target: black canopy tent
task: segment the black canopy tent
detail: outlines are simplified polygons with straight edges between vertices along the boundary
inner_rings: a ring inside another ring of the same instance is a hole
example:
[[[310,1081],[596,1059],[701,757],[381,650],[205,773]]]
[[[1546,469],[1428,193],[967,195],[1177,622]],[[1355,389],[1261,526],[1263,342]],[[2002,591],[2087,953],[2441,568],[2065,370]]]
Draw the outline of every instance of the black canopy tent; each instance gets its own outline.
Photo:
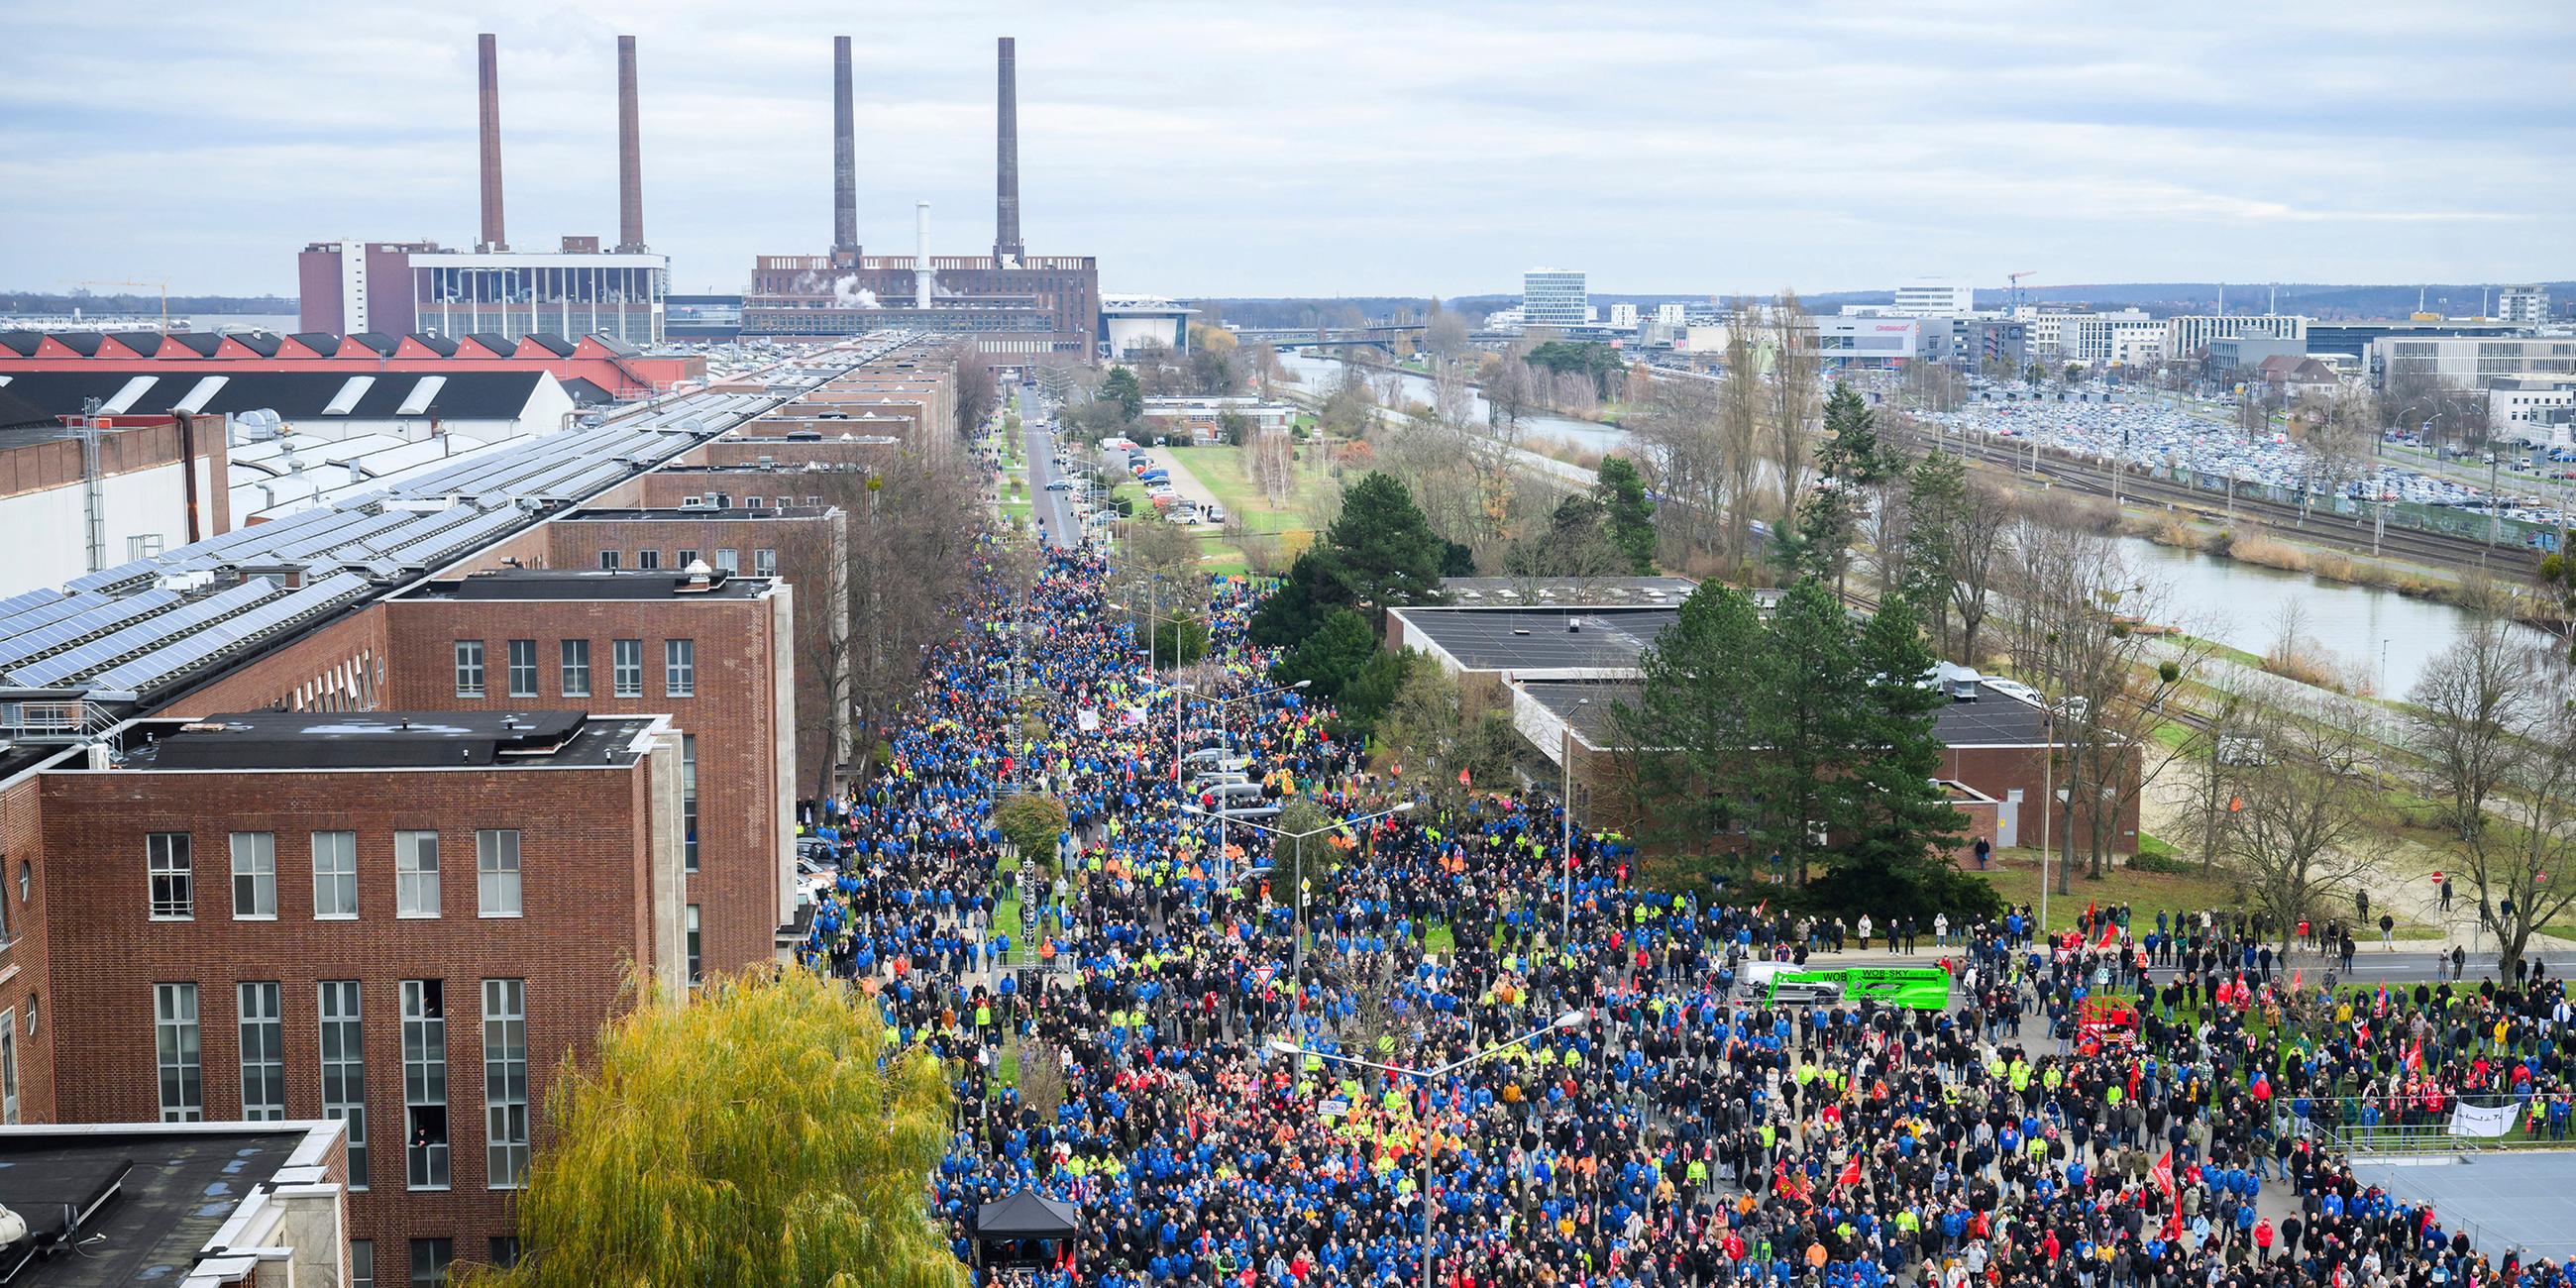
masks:
[[[975,1220],[978,1257],[983,1259],[987,1244],[1019,1244],[1024,1242],[1069,1239],[1080,1235],[1082,1227],[1077,1209],[1070,1203],[1046,1197],[1033,1190],[1024,1189],[978,1207]],[[996,1249],[992,1260],[1008,1263],[1042,1260],[1046,1253],[1032,1247],[1019,1255],[1012,1255],[1014,1250]]]

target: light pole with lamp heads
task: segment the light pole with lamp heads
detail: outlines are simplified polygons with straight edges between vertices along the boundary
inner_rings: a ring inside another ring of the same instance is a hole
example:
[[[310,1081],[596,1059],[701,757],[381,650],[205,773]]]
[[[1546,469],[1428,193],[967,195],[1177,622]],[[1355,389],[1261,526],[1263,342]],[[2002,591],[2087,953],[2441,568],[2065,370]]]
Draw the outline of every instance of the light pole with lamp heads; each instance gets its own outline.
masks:
[[[1274,1054],[1306,1057],[1354,1065],[1416,1080],[1421,1090],[1422,1179],[1419,1194],[1423,1221],[1422,1242],[1422,1285],[1432,1285],[1434,1236],[1432,1224],[1430,1090],[1433,1080],[1526,1044],[1552,1032],[1580,1028],[1590,1021],[1587,1012],[1573,1009],[1556,1016],[1550,1023],[1487,1049],[1427,1070],[1372,1061],[1341,1054],[1304,1047],[1285,1039],[1273,1038],[1265,1045]]]
[[[1414,802],[1407,801],[1389,809],[1370,814],[1337,820],[1328,826],[1297,832],[1291,832],[1247,819],[1231,820],[1273,835],[1291,838],[1294,842],[1294,884],[1292,888],[1292,941],[1290,965],[1292,974],[1292,997],[1297,999],[1297,1012],[1302,1015],[1302,989],[1295,987],[1294,977],[1302,958],[1302,915],[1305,893],[1302,875],[1302,846],[1305,839],[1399,814],[1408,813],[1414,808]],[[1185,812],[1205,817],[1212,813],[1192,805],[1184,805]],[[1219,810],[1212,815],[1223,821],[1230,816]]]

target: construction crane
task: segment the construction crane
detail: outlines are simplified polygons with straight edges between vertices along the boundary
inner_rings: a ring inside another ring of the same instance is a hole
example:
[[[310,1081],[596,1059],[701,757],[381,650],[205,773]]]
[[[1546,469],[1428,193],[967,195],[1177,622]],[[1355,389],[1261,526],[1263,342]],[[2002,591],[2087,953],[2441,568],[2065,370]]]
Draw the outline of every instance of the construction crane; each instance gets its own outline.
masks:
[[[119,280],[99,280],[74,282],[75,286],[115,286],[158,289],[161,300],[161,329],[165,334],[169,331],[168,278],[157,281]]]
[[[2018,315],[2022,303],[2020,282],[2025,278],[2035,275],[2035,271],[2024,271],[2007,274],[2010,284],[2010,309],[2013,315]]]

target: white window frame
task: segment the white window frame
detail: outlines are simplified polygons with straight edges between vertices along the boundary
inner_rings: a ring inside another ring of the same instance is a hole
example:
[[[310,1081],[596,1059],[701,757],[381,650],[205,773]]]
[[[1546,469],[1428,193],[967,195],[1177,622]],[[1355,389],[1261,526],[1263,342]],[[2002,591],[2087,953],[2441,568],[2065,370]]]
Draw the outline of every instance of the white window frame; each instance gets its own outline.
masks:
[[[171,982],[154,984],[157,1088],[161,1122],[203,1122],[202,1044],[199,1029],[199,990],[194,982]]]
[[[701,983],[703,966],[701,905],[692,903],[685,906],[685,964],[687,985],[693,988]]]
[[[409,979],[400,981],[405,1117],[405,1186],[411,1191],[443,1191],[451,1188],[453,1123],[449,1113],[447,1033],[442,979]],[[445,1126],[443,1138],[434,1142],[414,1143],[426,1121],[414,1111],[435,1110]],[[440,1000],[434,1009],[428,1005],[431,986],[436,985]]]
[[[323,980],[316,983],[322,1117],[345,1122],[350,1190],[365,1191],[369,1185],[362,985],[356,980]],[[353,1088],[357,1094],[353,1100],[346,1093]],[[333,1095],[335,1084],[342,1094]]]
[[[462,698],[484,698],[488,693],[484,641],[459,639],[453,642],[455,681],[455,696]]]
[[[591,640],[583,639],[563,639],[559,645],[559,677],[560,695],[567,698],[591,696]]]
[[[149,919],[155,921],[194,921],[193,898],[193,837],[189,832],[147,832],[148,903]],[[165,881],[170,894],[164,898]]]
[[[476,831],[478,894],[478,916],[482,918],[517,918],[523,916],[523,879],[520,848],[521,834],[518,829],[484,829]]]
[[[433,830],[398,830],[395,834],[395,859],[397,886],[397,917],[403,919],[438,919],[442,911],[438,833]]]
[[[612,643],[612,695],[619,698],[641,698],[643,694],[643,652],[641,639],[614,639]]]
[[[277,919],[277,886],[274,832],[230,832],[232,916],[235,921],[273,921]]]
[[[509,639],[506,644],[506,693],[513,698],[534,698],[539,696],[539,673],[537,641],[533,639]]]
[[[774,548],[756,548],[753,553],[754,557],[754,575],[774,578],[778,572],[778,551]]]
[[[287,1117],[283,1044],[282,984],[275,981],[241,981],[236,987],[242,1120],[249,1121],[284,1121]]]
[[[695,697],[695,656],[693,639],[665,639],[665,697],[676,698]]]
[[[316,920],[357,920],[359,915],[357,866],[354,831],[318,831],[311,834],[309,842],[313,880],[313,915]],[[333,896],[326,907],[326,890]],[[331,866],[325,867],[326,854]]]
[[[17,1126],[21,1121],[21,1106],[18,1061],[18,1043],[15,1008],[0,1010],[0,1123]]]
[[[495,1190],[525,1188],[530,1158],[530,1129],[525,984],[521,979],[487,979],[482,982],[482,1012],[487,1130],[487,1187]]]

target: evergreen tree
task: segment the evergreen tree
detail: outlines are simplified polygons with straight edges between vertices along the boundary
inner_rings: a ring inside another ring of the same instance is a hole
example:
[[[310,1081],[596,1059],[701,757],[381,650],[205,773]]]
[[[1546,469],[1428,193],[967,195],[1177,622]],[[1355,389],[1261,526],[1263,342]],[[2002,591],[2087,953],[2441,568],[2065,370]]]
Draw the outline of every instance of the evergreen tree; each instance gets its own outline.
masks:
[[[1111,369],[1100,388],[1099,397],[1118,406],[1124,421],[1129,424],[1137,423],[1142,413],[1144,396],[1140,381],[1133,370],[1123,365]]]
[[[1825,436],[1813,455],[1819,481],[1800,506],[1795,522],[1794,565],[1803,573],[1839,583],[1847,569],[1852,545],[1865,509],[1865,491],[1887,480],[1893,461],[1877,437],[1873,415],[1862,398],[1846,384],[1837,381],[1824,406]]]
[[[1644,576],[1653,574],[1656,539],[1653,517],[1656,508],[1635,465],[1623,456],[1606,456],[1598,469],[1594,497],[1606,508],[1611,534],[1626,556],[1632,575]]]
[[[1751,707],[1769,688],[1767,669],[1773,657],[1758,607],[1746,591],[1706,581],[1678,606],[1676,618],[1640,653],[1641,682],[1636,703],[1613,706],[1612,717],[1624,745],[1644,749],[1636,758],[1641,797],[1661,805],[1651,816],[1655,838],[1683,854],[1702,854],[1747,815],[1746,775],[1756,746]]]
[[[1317,627],[1272,666],[1271,679],[1279,685],[1307,681],[1313,695],[1332,699],[1361,674],[1379,650],[1376,636],[1367,619],[1349,608],[1334,607],[1325,611]]]
[[[1320,548],[1312,547],[1298,555],[1279,585],[1265,598],[1246,626],[1251,642],[1270,647],[1292,646],[1318,629],[1327,610],[1338,604],[1339,585],[1329,573],[1327,556]]]
[[[1386,608],[1437,601],[1448,544],[1436,534],[1404,484],[1388,474],[1372,471],[1347,493],[1340,513],[1325,532],[1321,547],[1324,573],[1340,590],[1335,602],[1369,609],[1380,621]]]
[[[1846,750],[1858,719],[1854,703],[1864,680],[1856,664],[1850,617],[1837,596],[1817,580],[1808,577],[1789,589],[1775,608],[1767,632],[1769,661],[1757,674],[1763,689],[1744,697],[1752,712],[1752,741],[1764,753],[1751,759],[1746,776],[1747,795],[1763,804],[1753,821],[1752,838],[1765,854],[1779,853],[1794,883],[1804,885],[1836,826],[1847,818]]]

